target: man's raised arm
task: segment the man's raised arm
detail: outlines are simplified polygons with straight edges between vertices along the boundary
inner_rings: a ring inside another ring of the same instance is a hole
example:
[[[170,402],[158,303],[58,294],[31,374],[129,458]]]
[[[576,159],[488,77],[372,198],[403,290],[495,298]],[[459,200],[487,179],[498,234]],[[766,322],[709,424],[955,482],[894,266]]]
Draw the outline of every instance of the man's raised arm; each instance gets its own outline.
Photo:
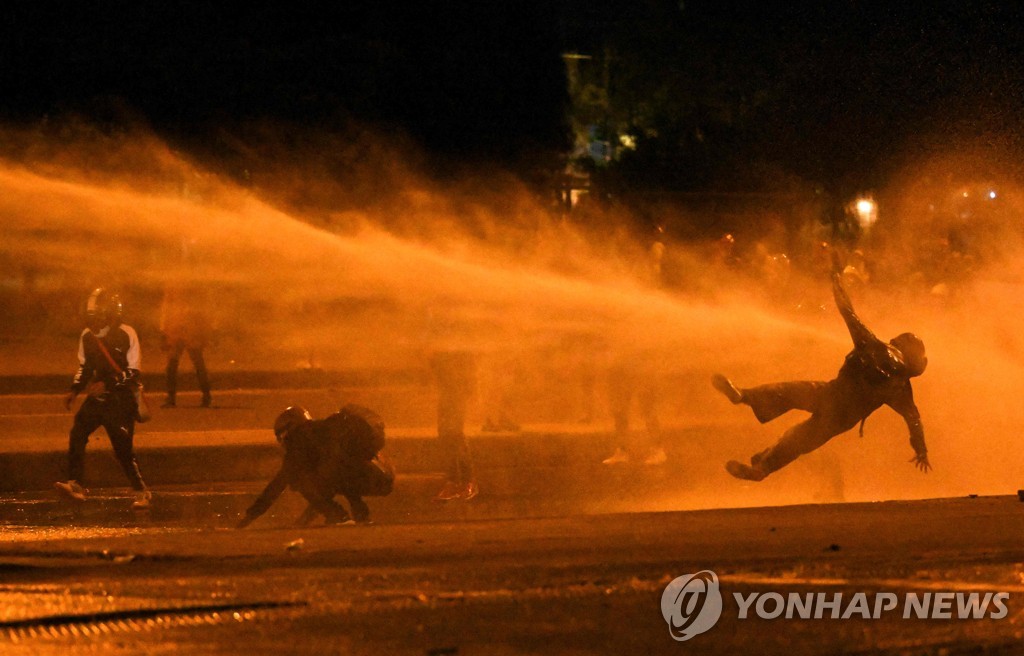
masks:
[[[848,328],[855,346],[861,346],[877,339],[873,333],[861,322],[854,311],[852,304],[842,284],[842,266],[837,252],[832,250],[832,282],[833,294],[836,305]]]

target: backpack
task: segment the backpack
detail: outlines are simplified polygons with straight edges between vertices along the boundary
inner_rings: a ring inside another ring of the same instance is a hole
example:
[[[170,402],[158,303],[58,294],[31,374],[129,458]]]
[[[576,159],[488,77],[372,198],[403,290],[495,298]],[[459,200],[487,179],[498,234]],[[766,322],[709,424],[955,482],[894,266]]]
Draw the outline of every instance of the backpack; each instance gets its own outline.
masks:
[[[366,461],[373,460],[385,445],[385,427],[382,418],[375,412],[363,406],[348,403],[338,412],[327,417],[322,421],[331,434],[339,440],[343,453],[350,458]]]

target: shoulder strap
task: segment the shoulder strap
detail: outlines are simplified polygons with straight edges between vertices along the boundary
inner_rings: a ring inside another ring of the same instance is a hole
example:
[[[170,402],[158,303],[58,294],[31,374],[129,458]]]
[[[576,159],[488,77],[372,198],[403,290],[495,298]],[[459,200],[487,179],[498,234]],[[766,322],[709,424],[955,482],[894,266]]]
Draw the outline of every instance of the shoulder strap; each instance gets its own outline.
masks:
[[[119,374],[123,373],[123,369],[118,365],[112,357],[102,341],[99,337],[90,331],[90,335],[94,338],[100,350],[103,354],[116,373]]]

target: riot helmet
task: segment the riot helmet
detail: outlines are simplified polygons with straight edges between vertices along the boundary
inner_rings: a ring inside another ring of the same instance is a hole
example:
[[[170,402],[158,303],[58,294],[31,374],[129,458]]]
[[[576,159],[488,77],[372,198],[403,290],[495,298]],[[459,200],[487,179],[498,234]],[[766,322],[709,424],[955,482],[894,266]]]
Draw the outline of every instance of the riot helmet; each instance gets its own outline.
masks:
[[[119,323],[122,315],[123,305],[118,295],[103,288],[96,288],[87,299],[85,311],[87,325],[92,332],[97,332],[108,326],[112,326]]]
[[[908,332],[899,335],[891,340],[890,344],[900,351],[909,374],[911,377],[921,375],[924,371],[928,362],[923,341],[915,335]]]
[[[274,432],[278,442],[283,443],[289,432],[297,427],[313,420],[311,414],[304,408],[297,406],[291,406],[282,412],[275,421],[274,426]]]

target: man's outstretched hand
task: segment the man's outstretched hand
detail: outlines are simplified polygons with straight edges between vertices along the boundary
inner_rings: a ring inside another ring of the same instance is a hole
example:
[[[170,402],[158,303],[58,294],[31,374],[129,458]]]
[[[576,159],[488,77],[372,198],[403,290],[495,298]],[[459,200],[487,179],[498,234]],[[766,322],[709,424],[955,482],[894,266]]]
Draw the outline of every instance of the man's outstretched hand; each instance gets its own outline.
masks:
[[[928,458],[927,453],[918,453],[909,462],[913,463],[920,471],[926,473],[932,469],[931,465]]]

